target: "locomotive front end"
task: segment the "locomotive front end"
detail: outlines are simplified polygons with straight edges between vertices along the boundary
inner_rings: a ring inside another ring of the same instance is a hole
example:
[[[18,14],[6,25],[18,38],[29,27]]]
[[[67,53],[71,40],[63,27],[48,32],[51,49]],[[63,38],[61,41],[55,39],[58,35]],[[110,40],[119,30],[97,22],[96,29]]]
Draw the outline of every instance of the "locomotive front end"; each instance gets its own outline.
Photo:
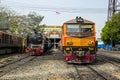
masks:
[[[81,19],[83,18],[79,19],[78,18],[75,20],[69,21],[63,25],[63,31],[64,35],[62,37],[63,50],[65,55],[65,58],[68,63],[91,63],[95,61],[96,57],[96,41],[95,32],[96,34],[95,29],[95,25],[94,23],[87,20]]]
[[[30,54],[31,55],[39,55],[43,54],[44,50],[44,40],[42,35],[40,34],[42,33],[32,33],[28,35],[27,38],[27,48],[25,49],[26,53]]]

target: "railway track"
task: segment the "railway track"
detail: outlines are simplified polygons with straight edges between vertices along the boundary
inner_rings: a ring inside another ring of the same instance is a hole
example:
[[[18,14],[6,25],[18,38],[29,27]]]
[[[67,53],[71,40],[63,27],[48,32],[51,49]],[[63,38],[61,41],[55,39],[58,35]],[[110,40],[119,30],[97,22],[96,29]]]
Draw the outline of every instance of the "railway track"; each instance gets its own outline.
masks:
[[[39,56],[27,56],[25,57],[20,59],[12,62],[4,65],[0,67],[0,77],[1,77],[7,74],[8,73],[12,72],[11,71],[20,67],[26,63],[30,61],[31,61],[37,57]]]
[[[15,54],[0,54],[0,58],[5,58],[13,55]]]
[[[8,62],[5,64],[0,66],[0,68],[2,68],[11,64],[13,64],[17,62],[26,58],[30,56],[29,55],[27,56],[26,56],[17,60],[9,62]]]
[[[35,56],[31,56],[14,63],[8,65],[1,68],[0,69],[0,78],[3,79],[19,79],[19,75],[21,76],[21,80],[23,79],[26,80],[26,79],[23,78],[25,77],[20,75],[23,74],[23,75],[27,73],[27,75],[29,70],[29,73],[34,73],[35,71],[35,75],[34,75],[29,74],[28,79],[29,77],[30,79],[32,75],[33,76],[32,78],[42,79],[41,78],[41,76],[44,80],[44,76],[45,77],[48,79],[49,79],[50,76],[57,77],[58,74],[61,77],[65,78],[65,80],[69,79],[76,80],[119,80],[120,67],[115,65],[118,62],[112,61],[100,55],[97,56],[98,60],[94,65],[92,64],[79,64],[81,65],[73,64],[68,64],[65,62],[64,61],[63,57],[59,57],[63,54],[57,54],[53,52],[47,52],[48,53],[44,55],[39,57]],[[115,75],[118,74],[118,76]],[[53,80],[53,79],[54,78],[50,79]],[[58,79],[61,80],[61,79],[62,78]],[[53,71],[56,70],[58,71]],[[51,53],[51,55],[49,54]],[[16,76],[17,74],[17,78]],[[9,76],[10,75],[12,76]],[[37,77],[36,76],[37,74]]]
[[[119,63],[120,63],[120,59],[118,58],[113,57],[105,55],[99,54],[101,56],[111,61],[113,61]]]
[[[0,66],[0,77],[1,77],[9,73],[13,70],[18,68],[27,63],[37,58],[38,57],[40,56],[32,56],[28,55],[24,57],[17,60],[11,62],[4,65]],[[44,54],[48,53],[50,51],[46,51]]]
[[[94,80],[92,79],[97,80],[95,79],[100,80],[118,80],[118,78],[114,76],[111,75],[116,73],[115,72],[114,70],[113,73],[109,73],[109,75],[104,69],[102,70],[103,69],[97,67],[101,67],[98,65],[101,65],[102,67],[104,66],[106,67],[105,64],[106,66],[106,62],[110,64],[115,66],[117,68],[115,69],[120,69],[120,65],[119,64],[117,60],[116,62],[116,58],[114,58],[115,60],[114,62],[113,58],[109,58],[103,55],[102,56],[100,55],[96,56],[98,57],[98,62],[97,63],[93,65],[94,64],[90,65],[92,64],[85,64],[83,70],[81,69],[80,71],[80,66],[82,65],[73,65],[76,71],[78,76],[77,79],[84,80]],[[101,63],[102,64],[104,65],[102,66]],[[109,67],[108,68],[109,70]]]
[[[77,77],[74,76],[74,79],[76,80],[76,78],[82,80],[83,79],[81,73],[80,75],[79,70],[76,65],[73,65],[75,68],[77,75]]]
[[[109,71],[109,74],[107,70],[103,70],[99,68],[96,68],[99,66],[87,65],[88,69],[89,68],[95,73],[99,76],[103,78],[100,80],[119,80],[116,76],[115,74],[114,76],[112,75],[116,73],[114,72]],[[108,68],[109,68],[109,67],[108,66]],[[110,74],[110,72],[111,72],[111,73]]]
[[[92,65],[87,64],[87,65],[84,66],[85,70],[84,69],[82,70],[79,69],[79,64],[78,66],[74,66],[77,73],[78,77],[75,78],[75,80],[118,80],[116,77],[112,76],[110,75],[112,74],[107,74],[104,72],[98,69],[96,69],[98,68]]]
[[[120,59],[113,56],[114,57],[107,55],[98,54],[97,56],[98,60],[95,64],[76,65],[73,64],[74,69],[75,67],[75,71],[77,75],[78,76],[74,76],[74,74],[71,75],[74,77],[74,80],[119,80],[119,74],[120,70],[119,72],[120,68]],[[81,68],[81,66],[84,66],[84,68]]]
[[[99,73],[98,71],[94,69],[91,65],[87,65],[87,67],[90,69],[96,74],[104,80],[108,80],[107,79],[104,75],[104,74]]]
[[[119,80],[117,74],[116,76],[115,74],[119,73],[120,67],[120,63],[119,65],[118,61],[115,60],[117,59],[109,56],[101,55],[97,55],[98,60],[97,64],[93,65],[87,65],[88,69],[89,68],[98,75],[100,76],[105,80]],[[114,74],[114,76],[112,76],[113,74]],[[108,69],[105,69],[106,68]]]
[[[89,65],[85,64],[81,66],[83,66],[83,68],[80,67],[80,65],[73,65],[77,73],[77,78],[76,75],[74,79],[77,80],[107,80],[107,78],[98,72]],[[80,68],[81,68],[81,69],[80,70]]]
[[[98,55],[99,59],[103,59],[100,61],[104,61],[103,60],[112,64],[120,68],[120,64],[118,60],[118,59],[110,57],[109,57],[102,55]]]

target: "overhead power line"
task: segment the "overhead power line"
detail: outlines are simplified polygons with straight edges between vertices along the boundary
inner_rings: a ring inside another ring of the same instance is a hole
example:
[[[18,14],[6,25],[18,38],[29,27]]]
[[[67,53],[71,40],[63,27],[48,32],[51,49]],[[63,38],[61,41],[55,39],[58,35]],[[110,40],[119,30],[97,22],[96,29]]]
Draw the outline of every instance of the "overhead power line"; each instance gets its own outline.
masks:
[[[17,8],[15,9],[24,10],[37,10],[35,11],[39,10],[37,11],[43,11],[56,12],[56,11],[60,12],[73,13],[93,13],[102,14],[106,14],[107,12],[107,8],[77,8],[63,7],[31,7],[23,6],[20,6],[16,7],[13,9]]]

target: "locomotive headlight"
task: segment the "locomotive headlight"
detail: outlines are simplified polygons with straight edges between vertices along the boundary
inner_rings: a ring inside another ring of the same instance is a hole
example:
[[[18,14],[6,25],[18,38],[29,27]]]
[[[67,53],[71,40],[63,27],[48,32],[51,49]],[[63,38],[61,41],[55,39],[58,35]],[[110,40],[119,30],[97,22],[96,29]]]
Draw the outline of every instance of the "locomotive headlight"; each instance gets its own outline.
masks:
[[[88,45],[93,45],[95,43],[92,41],[88,41]]]
[[[68,48],[67,46],[66,50],[70,50],[69,46]]]
[[[71,41],[67,42],[67,45],[73,45],[73,43],[74,42]]]
[[[89,47],[89,50],[94,50],[94,48],[93,47]]]

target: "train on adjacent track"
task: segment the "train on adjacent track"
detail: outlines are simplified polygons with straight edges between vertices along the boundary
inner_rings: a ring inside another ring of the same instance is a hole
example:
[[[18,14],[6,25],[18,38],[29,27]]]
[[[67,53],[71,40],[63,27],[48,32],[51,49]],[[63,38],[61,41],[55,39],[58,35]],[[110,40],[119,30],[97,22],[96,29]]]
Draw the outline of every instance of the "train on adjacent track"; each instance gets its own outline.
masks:
[[[14,53],[16,52],[21,53],[25,52],[31,55],[40,55],[44,53],[46,51],[51,48],[52,44],[51,46],[51,41],[40,33],[33,34],[35,33],[29,33],[27,37],[28,38],[23,38],[17,35],[10,34],[0,31],[0,54],[7,54]]]
[[[4,54],[16,52],[24,52],[25,44],[25,39],[17,35],[14,35],[10,34],[0,31],[0,54]]]
[[[96,27],[94,22],[84,19],[80,17],[76,17],[76,19],[73,19],[68,21],[63,24],[62,29],[62,36],[61,40],[59,44],[60,49],[63,51],[65,58],[65,60],[69,63],[92,63],[96,61],[97,44],[96,35]]]
[[[50,49],[52,45],[51,46],[51,41],[40,33],[38,32],[36,31],[38,30],[34,30],[33,33],[28,34],[26,41],[27,39],[27,46],[25,50],[25,52],[31,55],[41,55],[45,52]]]

